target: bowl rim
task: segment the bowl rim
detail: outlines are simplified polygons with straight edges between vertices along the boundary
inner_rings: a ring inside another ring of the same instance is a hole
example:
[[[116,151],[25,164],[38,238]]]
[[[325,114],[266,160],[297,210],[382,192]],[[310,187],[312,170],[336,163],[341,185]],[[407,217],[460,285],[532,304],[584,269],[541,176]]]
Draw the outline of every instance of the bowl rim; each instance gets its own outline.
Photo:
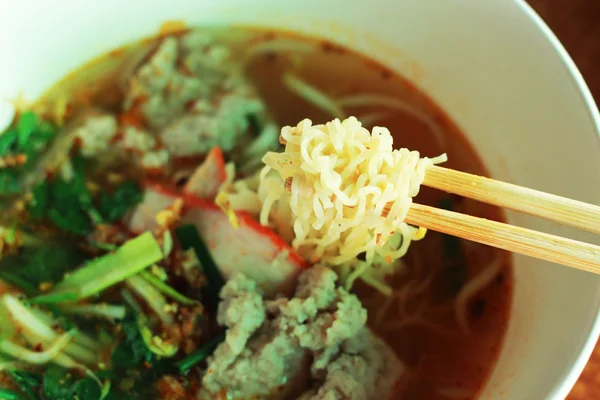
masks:
[[[589,114],[596,129],[597,138],[600,144],[600,112],[590,90],[575,63],[567,51],[558,38],[546,23],[528,3],[524,0],[516,0],[517,5],[526,16],[530,19],[546,38],[560,57],[569,74],[572,81],[577,88],[588,110]],[[588,362],[595,347],[600,334],[600,307],[596,312],[595,319],[589,332],[588,336],[580,350],[578,355],[570,370],[562,381],[555,385],[550,392],[550,398],[555,399],[565,399],[576,383]]]

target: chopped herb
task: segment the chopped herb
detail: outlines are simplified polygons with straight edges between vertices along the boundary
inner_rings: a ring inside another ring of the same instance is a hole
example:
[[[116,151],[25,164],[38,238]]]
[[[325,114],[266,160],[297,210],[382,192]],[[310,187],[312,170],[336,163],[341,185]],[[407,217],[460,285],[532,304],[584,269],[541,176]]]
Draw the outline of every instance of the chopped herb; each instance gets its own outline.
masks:
[[[19,120],[17,124],[18,136],[18,146],[21,148],[25,147],[29,139],[34,132],[38,127],[39,123],[37,115],[30,111],[27,111],[20,115]]]
[[[121,322],[121,327],[124,334],[124,340],[116,347],[111,356],[112,365],[116,368],[127,369],[134,368],[142,362],[151,362],[155,357],[143,340],[136,317],[136,313],[131,312],[126,315],[125,320]]]
[[[16,176],[9,170],[4,169],[0,171],[0,195],[13,195],[18,194],[22,191],[22,187],[19,181],[17,176]]]
[[[17,143],[18,133],[17,129],[12,128],[0,134],[0,156],[4,156],[12,152],[14,148],[16,143]]]
[[[9,373],[15,383],[19,388],[25,395],[29,400],[36,400],[38,397],[36,392],[38,387],[40,386],[43,378],[44,377],[40,374],[27,371],[11,371]]]
[[[58,227],[66,232],[82,236],[89,234],[95,225],[113,222],[122,217],[128,209],[142,201],[143,193],[139,185],[134,181],[127,181],[118,186],[113,193],[101,192],[95,200],[86,184],[87,161],[84,157],[78,156],[71,159],[73,167],[73,178],[68,181],[58,178],[43,182],[34,188],[32,192],[32,200],[29,207],[31,217],[35,219],[47,218]]]
[[[185,225],[177,228],[175,233],[183,250],[193,249],[199,261],[206,276],[208,283],[206,290],[208,297],[208,305],[215,311],[219,301],[219,294],[225,282],[208,249],[206,245],[201,238],[195,226],[191,225]]]
[[[162,252],[160,247],[149,231],[128,241],[113,253],[98,257],[66,277],[63,281],[57,284],[50,294],[41,296],[33,299],[38,302],[43,302],[45,297],[54,296],[60,293],[66,293],[75,292],[78,300],[83,299],[95,294],[117,283],[122,281],[159,261],[163,258]]]
[[[59,282],[67,272],[72,270],[83,262],[85,255],[78,249],[63,242],[59,243],[49,242],[39,246],[29,247],[25,247],[17,254],[4,256],[0,261],[0,277],[7,280],[26,291],[30,291],[31,287],[37,288],[42,283],[48,282],[53,284]],[[24,281],[28,285],[23,285]]]
[[[94,380],[88,377],[80,380],[74,385],[73,395],[73,399],[80,400],[98,400],[102,398],[102,390]]]
[[[32,200],[30,203],[29,208],[30,216],[34,219],[39,219],[43,218],[46,214],[46,209],[48,208],[49,198],[49,190],[47,181],[43,181],[43,182],[34,188],[32,192]]]
[[[44,370],[43,388],[42,386],[44,397],[48,400],[73,400],[73,386],[76,380],[74,375],[64,368],[54,365],[50,365]]]
[[[72,181],[66,181],[60,178],[45,182],[35,187],[32,193],[33,197],[30,208],[32,218],[46,217],[57,226],[66,232],[83,236],[89,233],[93,228],[92,223],[100,223],[99,218],[94,218],[97,214],[92,203],[92,196],[86,185],[86,178],[85,174],[86,160],[82,157],[74,157],[72,161],[74,170],[74,175]]]
[[[123,216],[127,210],[139,203],[143,200],[143,191],[137,182],[130,180],[124,182],[117,187],[112,194],[102,193],[100,197],[98,209],[105,222],[114,222]]]
[[[32,111],[28,111],[21,114],[9,129],[0,135],[0,157],[6,157],[18,155],[23,155],[27,158],[25,164],[3,168],[0,172],[0,195],[9,196],[22,193],[23,189],[20,179],[23,173],[27,171],[28,167],[35,164],[51,139],[56,135],[56,129],[47,122],[41,121]]]
[[[48,217],[54,224],[65,231],[78,235],[83,236],[91,232],[92,228],[91,222],[88,219],[88,215],[77,208],[66,208],[65,206],[64,210],[52,209],[48,210]]]
[[[226,336],[226,332],[223,332],[218,335],[205,344],[199,349],[178,362],[176,364],[182,374],[187,374],[188,371],[194,366],[205,360],[205,359],[213,353],[220,343],[224,341]]]
[[[7,400],[28,400],[28,398],[18,392],[13,390],[0,388],[0,399]]]

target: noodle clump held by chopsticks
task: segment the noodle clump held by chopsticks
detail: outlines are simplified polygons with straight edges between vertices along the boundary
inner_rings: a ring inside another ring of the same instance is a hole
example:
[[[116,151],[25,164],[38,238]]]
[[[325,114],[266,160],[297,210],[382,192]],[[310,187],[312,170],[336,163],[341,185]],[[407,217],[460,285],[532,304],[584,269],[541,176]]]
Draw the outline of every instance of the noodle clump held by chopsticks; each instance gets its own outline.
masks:
[[[357,257],[364,259],[362,270],[378,259],[383,259],[388,264],[405,254],[411,240],[421,239],[425,230],[407,225],[404,220],[412,203],[412,198],[418,194],[427,166],[447,160],[445,154],[433,159],[421,158],[419,152],[406,149],[393,149],[393,139],[388,129],[376,126],[370,133],[354,116],[341,121],[336,119],[323,125],[313,125],[311,120],[305,119],[294,127],[283,127],[280,140],[285,146],[283,153],[269,152],[262,158],[266,166],[261,173],[258,191],[262,201],[260,220],[261,224],[274,226],[280,235],[290,237],[292,246],[308,260],[334,266],[353,264]],[[293,236],[285,235],[285,224],[293,231]],[[390,240],[399,235],[401,240]],[[387,245],[388,240],[394,245]]]

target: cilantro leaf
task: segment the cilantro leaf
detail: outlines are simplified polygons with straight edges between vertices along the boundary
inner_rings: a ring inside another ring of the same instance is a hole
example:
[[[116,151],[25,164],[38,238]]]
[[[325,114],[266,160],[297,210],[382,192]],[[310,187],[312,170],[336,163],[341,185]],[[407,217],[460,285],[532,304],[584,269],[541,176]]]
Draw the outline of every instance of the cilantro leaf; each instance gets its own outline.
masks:
[[[76,248],[65,244],[47,243],[38,247],[27,247],[17,254],[13,255],[8,255],[0,259],[0,271],[5,271],[36,288],[43,282],[58,283],[66,273],[79,266],[85,259],[83,252]]]
[[[72,400],[73,398],[72,394],[73,390],[72,389],[75,382],[75,376],[67,370],[61,367],[54,365],[50,365],[44,370],[43,387],[43,394],[47,400]]]
[[[49,202],[49,185],[47,181],[44,181],[32,190],[32,200],[29,205],[29,209],[30,217],[34,219],[40,219],[46,216],[46,213]]]
[[[25,146],[28,141],[30,137],[34,132],[38,126],[39,122],[37,115],[30,111],[27,111],[20,115],[19,120],[17,124],[18,136],[18,146],[21,148]]]
[[[19,388],[25,395],[29,400],[33,400],[37,399],[36,389],[40,386],[43,378],[42,375],[37,373],[26,371],[11,371],[9,373],[15,383]]]
[[[112,194],[102,193],[100,197],[98,210],[106,222],[114,222],[123,216],[127,210],[139,203],[143,200],[143,193],[141,188],[137,182],[130,180],[128,180],[119,185]]]
[[[85,378],[78,381],[74,386],[74,394],[73,398],[80,400],[96,400],[100,399],[102,395],[102,391],[97,382],[90,378]]]
[[[136,318],[135,313],[130,312],[123,321],[121,325],[124,335],[124,339],[120,344],[113,352],[111,356],[111,360],[114,367],[127,369],[134,368],[143,362],[151,362],[154,356],[143,340]]]
[[[67,232],[82,236],[84,236],[92,230],[92,225],[86,213],[80,209],[76,208],[60,207],[62,208],[53,208],[48,211],[48,217],[55,225]]]
[[[11,127],[0,135],[0,157],[9,157],[19,155],[24,155],[26,160],[23,165],[17,165],[0,169],[0,195],[13,195],[22,193],[23,188],[19,179],[29,166],[34,165],[50,141],[56,134],[56,128],[48,122],[42,121],[30,110],[19,115],[18,119],[14,121]]]
[[[86,185],[86,161],[82,156],[73,158],[74,175],[72,181],[66,181],[60,178],[44,182],[33,189],[32,194],[33,198],[29,206],[30,216],[35,219],[47,218],[58,227],[66,232],[82,236],[86,235],[93,229],[92,222],[98,223],[100,218],[91,218],[98,214],[93,207],[92,196]]]
[[[0,170],[0,194],[5,195],[10,195],[19,194],[22,190],[22,186],[19,181],[17,176],[9,170]]]
[[[13,151],[15,143],[17,142],[18,132],[16,129],[10,129],[0,134],[0,156],[6,155]]]
[[[16,391],[10,390],[11,389],[0,388],[0,399],[7,400],[29,400],[20,393]]]

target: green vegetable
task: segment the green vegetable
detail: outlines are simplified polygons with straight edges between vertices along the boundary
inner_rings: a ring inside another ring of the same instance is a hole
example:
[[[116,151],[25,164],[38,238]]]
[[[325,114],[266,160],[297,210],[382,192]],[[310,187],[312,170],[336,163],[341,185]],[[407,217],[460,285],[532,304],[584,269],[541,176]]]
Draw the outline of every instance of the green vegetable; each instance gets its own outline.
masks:
[[[147,271],[142,271],[139,275],[151,284],[158,290],[164,294],[170,297],[181,304],[186,305],[193,305],[198,303],[198,302],[185,296],[178,292],[160,279],[151,273]]]
[[[8,155],[14,148],[16,142],[17,144],[18,137],[18,133],[17,129],[13,128],[6,131],[0,135],[0,156]]]
[[[44,372],[43,385],[42,389],[45,397],[48,400],[73,400],[73,387],[76,381],[75,377],[71,372],[61,367],[54,365],[48,365]]]
[[[206,245],[201,238],[195,226],[191,225],[185,225],[177,228],[175,233],[183,250],[193,249],[202,267],[208,282],[206,290],[208,297],[208,306],[215,310],[219,301],[219,294],[225,282]]]
[[[19,194],[22,190],[21,184],[19,182],[18,177],[13,174],[10,170],[2,169],[4,170],[0,170],[0,195],[12,195]]]
[[[51,139],[55,136],[56,132],[54,127],[48,123],[40,120],[33,112],[28,111],[21,114],[9,129],[0,135],[0,157],[7,157],[19,155],[26,155],[26,162],[22,165],[2,168],[0,171],[0,195],[13,195],[21,193],[23,189],[19,178],[28,170],[28,167],[35,164]]]
[[[98,209],[105,222],[114,222],[123,216],[127,210],[139,203],[143,200],[143,191],[137,182],[131,180],[124,182],[116,188],[112,194],[102,193],[99,200],[99,205]]]
[[[60,293],[76,293],[77,300],[84,299],[101,291],[138,273],[142,270],[159,261],[163,258],[162,252],[160,247],[149,231],[126,242],[115,252],[95,259],[66,277],[63,281],[57,284],[49,294],[38,297],[32,301],[45,302],[44,298],[55,296]]]
[[[102,390],[94,380],[88,377],[78,381],[74,386],[73,395],[73,399],[78,400],[98,400],[102,398]]]
[[[124,369],[134,368],[142,362],[151,362],[154,356],[144,341],[140,332],[138,322],[135,313],[131,312],[126,317],[126,319],[121,323],[121,327],[124,334],[124,340],[116,347],[111,356],[111,360],[114,367]]]
[[[49,365],[44,372],[43,385],[42,387],[44,396],[46,400],[101,400],[105,398],[110,390],[110,383],[107,382],[100,387],[98,381],[88,377],[79,378],[73,373],[61,367],[54,365]]]
[[[26,398],[30,400],[36,400],[38,397],[36,393],[37,388],[40,386],[43,378],[44,377],[40,374],[27,371],[11,371],[9,374],[22,392],[24,393]]]
[[[0,278],[21,288],[29,295],[33,295],[32,288],[36,290],[42,282],[58,283],[66,273],[72,270],[84,261],[85,255],[78,249],[65,242],[55,242],[49,241],[37,246],[25,247],[17,254],[4,256],[0,261]]]
[[[33,112],[29,111],[23,113],[20,117],[17,125],[18,135],[18,146],[21,148],[25,147],[29,139],[34,132],[38,127],[39,123],[38,118]]]
[[[226,332],[222,332],[204,345],[199,349],[178,362],[176,364],[182,374],[186,374],[192,367],[205,360],[209,356],[213,353],[220,343],[224,341],[226,336]]]
[[[19,392],[8,389],[4,389],[0,388],[0,399],[7,400],[28,400],[28,398],[24,396],[20,393]]]
[[[67,232],[82,236],[87,234],[92,230],[94,225],[113,222],[122,217],[128,209],[139,203],[143,197],[143,193],[139,185],[134,181],[127,181],[118,186],[113,193],[102,192],[95,200],[86,185],[87,178],[86,173],[88,161],[83,157],[72,157],[73,177],[69,182],[59,178],[44,182],[33,189],[32,194],[33,198],[29,208],[31,217],[36,219],[47,218],[57,226]]]
[[[50,200],[49,197],[49,189],[47,181],[44,181],[32,190],[32,200],[29,205],[29,210],[31,218],[36,219],[40,219],[44,217]]]
[[[86,160],[82,157],[74,157],[72,161],[74,174],[72,180],[68,181],[58,178],[51,181],[44,182],[34,188],[32,193],[33,197],[30,208],[32,218],[39,218],[46,217],[57,226],[67,232],[82,236],[88,234],[93,228],[92,222],[97,223],[101,222],[92,202],[92,196],[86,185]]]

